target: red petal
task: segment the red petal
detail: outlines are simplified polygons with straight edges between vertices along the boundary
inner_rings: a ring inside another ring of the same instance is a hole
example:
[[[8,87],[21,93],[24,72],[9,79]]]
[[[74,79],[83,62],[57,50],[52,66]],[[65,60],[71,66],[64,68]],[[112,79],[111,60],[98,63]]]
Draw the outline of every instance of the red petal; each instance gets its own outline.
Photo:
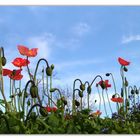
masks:
[[[11,70],[7,69],[3,69],[2,72],[3,76],[6,76],[11,74],[13,72]]]
[[[131,63],[119,57],[118,59],[119,63],[123,66],[127,66]]]
[[[26,46],[20,45],[18,45],[18,49],[21,55],[27,55],[27,54],[29,50]]]

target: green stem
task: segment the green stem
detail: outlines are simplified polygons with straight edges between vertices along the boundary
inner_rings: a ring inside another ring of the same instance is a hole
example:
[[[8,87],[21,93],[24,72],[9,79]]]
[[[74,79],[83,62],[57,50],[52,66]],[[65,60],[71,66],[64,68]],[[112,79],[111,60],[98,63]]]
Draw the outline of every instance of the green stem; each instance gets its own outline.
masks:
[[[101,110],[101,97],[98,85],[97,88],[97,89],[99,97],[99,110]]]
[[[50,90],[52,87],[52,76],[50,76]],[[50,93],[51,97],[50,98],[52,99],[52,93]],[[52,106],[52,101],[51,102],[51,108]]]

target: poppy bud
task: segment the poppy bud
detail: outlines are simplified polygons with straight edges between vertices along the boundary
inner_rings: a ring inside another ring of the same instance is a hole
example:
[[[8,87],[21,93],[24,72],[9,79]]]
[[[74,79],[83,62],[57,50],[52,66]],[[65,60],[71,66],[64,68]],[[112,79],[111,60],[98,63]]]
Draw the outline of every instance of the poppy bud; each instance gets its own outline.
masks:
[[[6,59],[3,55],[3,57],[1,57],[2,62],[2,66],[5,66],[6,64]]]
[[[85,86],[86,85],[82,84],[81,83],[80,88],[83,92],[85,90]]]
[[[54,65],[52,63],[51,67],[52,71],[54,69]]]
[[[126,72],[129,70],[124,66],[123,70]]]
[[[134,94],[135,93],[133,89],[131,90],[131,94]]]
[[[63,101],[64,105],[67,105],[67,101],[65,100]]]
[[[128,86],[128,82],[125,76],[125,86],[127,87]]]
[[[47,67],[46,70],[46,72],[47,76],[51,76],[52,75],[52,71],[51,67]]]
[[[139,90],[137,88],[135,91],[136,94],[139,94]]]
[[[20,91],[18,94],[19,98],[20,97],[22,96],[22,92]]]
[[[27,101],[27,102],[28,107],[29,106],[31,105],[30,100]]]
[[[112,98],[115,98],[115,95],[112,95]]]
[[[30,89],[30,93],[32,98],[37,98],[38,94],[38,87],[34,85],[32,85]]]
[[[97,101],[98,100],[93,101],[96,103]]]
[[[77,107],[80,106],[80,103],[76,100],[75,99],[75,104]]]
[[[106,73],[106,76],[110,76],[110,73]]]
[[[78,94],[80,95],[78,96],[82,98],[83,96],[83,92],[81,91],[80,90]]]
[[[39,111],[41,115],[45,117],[46,115],[47,117],[48,113],[44,107],[40,107]]]
[[[10,98],[14,98],[14,95],[11,95]]]
[[[91,94],[92,88],[91,90],[91,86],[88,86],[87,91],[88,94]]]
[[[123,92],[123,88],[121,88],[121,97],[123,98],[124,93]]]
[[[50,91],[51,92],[55,92],[56,89],[55,88],[51,88]]]

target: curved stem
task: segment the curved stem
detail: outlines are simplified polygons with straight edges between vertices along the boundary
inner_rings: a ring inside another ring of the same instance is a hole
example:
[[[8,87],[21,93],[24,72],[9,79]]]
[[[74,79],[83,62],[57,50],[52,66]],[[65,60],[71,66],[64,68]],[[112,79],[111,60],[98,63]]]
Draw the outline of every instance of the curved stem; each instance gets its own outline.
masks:
[[[30,70],[28,64],[28,55],[27,57],[27,69],[30,79],[31,80],[32,80]]]
[[[25,122],[24,122],[26,126],[28,118],[33,109],[38,106],[40,107],[44,107],[39,104],[34,104],[30,109],[27,115]]]
[[[82,83],[83,82],[79,79],[75,79],[73,83],[73,96],[72,109],[72,113],[73,115],[76,109],[75,108],[75,87],[76,81],[79,81],[81,85]]]
[[[38,60],[35,71],[33,79],[35,80],[33,81],[35,81],[38,68],[41,61],[45,61],[45,62],[48,68],[49,66],[48,61],[46,59],[42,58]]]
[[[102,82],[103,80],[103,78],[99,75],[97,75],[93,80],[90,85],[91,87],[92,85],[97,78],[99,77],[101,80]]]

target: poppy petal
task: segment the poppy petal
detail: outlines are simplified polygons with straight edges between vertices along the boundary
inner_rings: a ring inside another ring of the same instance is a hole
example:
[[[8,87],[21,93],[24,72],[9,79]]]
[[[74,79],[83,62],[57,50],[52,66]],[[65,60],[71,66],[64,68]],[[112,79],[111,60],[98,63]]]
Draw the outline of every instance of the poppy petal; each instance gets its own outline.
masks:
[[[119,63],[123,66],[127,66],[131,63],[119,57],[118,60]]]

